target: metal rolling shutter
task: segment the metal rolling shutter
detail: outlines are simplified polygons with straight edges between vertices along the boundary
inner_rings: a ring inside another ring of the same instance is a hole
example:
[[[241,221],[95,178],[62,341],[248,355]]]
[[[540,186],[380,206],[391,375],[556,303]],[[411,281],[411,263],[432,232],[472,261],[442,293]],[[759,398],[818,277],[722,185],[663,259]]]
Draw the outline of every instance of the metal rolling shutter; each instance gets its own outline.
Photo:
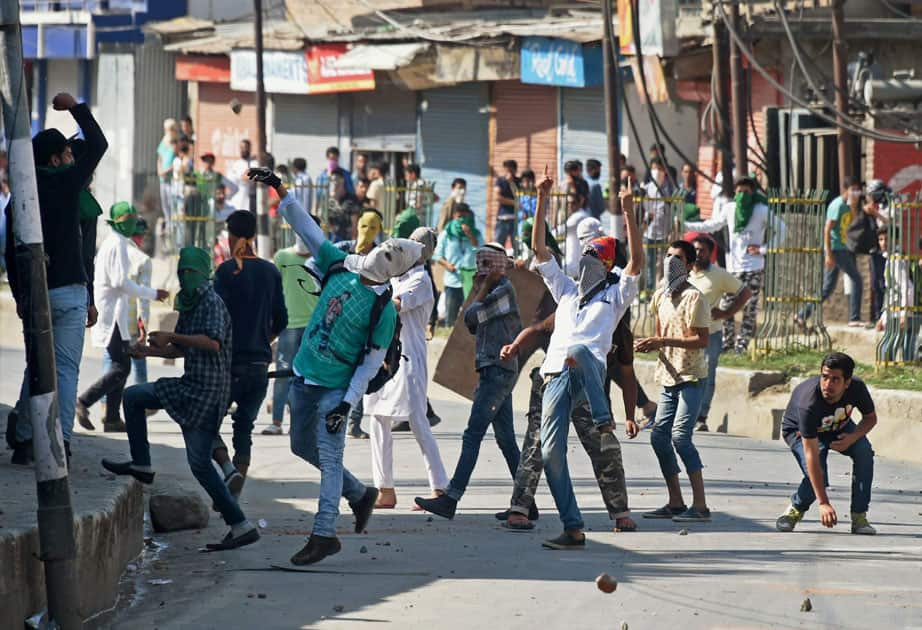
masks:
[[[395,87],[383,86],[372,92],[356,92],[353,96],[352,129],[352,146],[365,150],[405,152],[413,152],[416,148],[416,93],[399,89]]]
[[[563,88],[561,98],[561,164],[571,160],[580,160],[584,165],[589,158],[598,159],[602,164],[601,181],[608,182],[607,139],[605,125],[604,99],[602,89],[598,87],[580,89],[576,88]]]
[[[273,95],[273,124],[271,141],[272,153],[278,163],[290,163],[294,158],[302,157],[307,160],[309,173],[313,176],[326,167],[325,150],[330,146],[338,146],[338,117],[337,94],[308,96],[300,95]]]
[[[435,191],[442,199],[436,204],[439,209],[450,193],[452,179],[462,176],[467,182],[466,201],[474,211],[478,223],[482,229],[486,222],[488,177],[488,97],[486,83],[470,83],[461,86],[429,90],[423,93],[428,105],[421,122],[421,145],[419,151],[423,179],[435,181]]]

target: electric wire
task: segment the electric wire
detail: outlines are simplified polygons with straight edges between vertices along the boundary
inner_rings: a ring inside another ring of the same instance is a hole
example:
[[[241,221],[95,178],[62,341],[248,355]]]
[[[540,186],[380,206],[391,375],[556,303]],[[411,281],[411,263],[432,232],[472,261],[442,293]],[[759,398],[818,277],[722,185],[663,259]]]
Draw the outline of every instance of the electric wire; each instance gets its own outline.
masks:
[[[888,0],[879,0],[880,3],[893,13],[898,16],[909,20],[915,22],[922,22],[919,18],[903,11],[898,8]]]

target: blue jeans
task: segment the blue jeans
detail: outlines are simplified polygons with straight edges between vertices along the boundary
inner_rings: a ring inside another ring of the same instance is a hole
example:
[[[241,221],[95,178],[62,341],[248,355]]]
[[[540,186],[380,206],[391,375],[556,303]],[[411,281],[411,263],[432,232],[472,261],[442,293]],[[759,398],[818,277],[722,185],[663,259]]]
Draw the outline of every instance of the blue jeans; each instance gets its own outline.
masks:
[[[143,384],[148,382],[147,362],[145,357],[139,358],[131,358],[130,380],[132,385]],[[103,372],[109,372],[112,366],[112,359],[107,350],[103,353]],[[110,396],[106,395],[106,403],[108,404]],[[136,343],[136,340],[133,339],[131,343]]]
[[[832,250],[832,256],[836,265],[831,269],[824,269],[823,281],[821,295],[821,299],[824,303],[835,289],[837,284],[840,270],[851,279],[853,286],[852,292],[849,296],[849,321],[861,321],[862,279],[858,269],[855,255],[847,250]],[[814,310],[814,303],[807,303],[800,314],[802,319],[808,319]]]
[[[248,466],[251,460],[252,440],[252,433],[254,424],[266,395],[268,385],[267,364],[232,365],[231,402],[236,403],[236,409],[232,416],[233,430],[233,436],[232,441],[234,450],[233,463]],[[222,448],[226,449],[226,445],[219,435],[215,437],[214,449]]]
[[[701,470],[703,466],[698,452],[692,441],[694,426],[698,418],[705,386],[699,382],[688,382],[674,386],[665,386],[662,391],[654,426],[651,431],[651,444],[656,455],[663,475],[665,479],[678,475],[680,469],[677,462],[676,453],[680,456],[688,476]]]
[[[181,427],[189,465],[193,475],[212,500],[227,525],[232,526],[243,522],[245,517],[237,502],[230,493],[211,461],[212,444],[218,433],[197,428]],[[150,449],[147,434],[147,409],[162,409],[163,405],[157,397],[153,382],[131,386],[125,390],[123,396],[123,410],[126,424],[132,463],[137,466],[149,467],[151,463]]]
[[[452,287],[446,286],[444,289],[446,302],[445,303],[446,311],[445,322],[447,327],[452,328],[454,325],[461,307],[464,302],[464,296],[463,287]]]
[[[703,397],[700,411],[698,415],[701,419],[706,420],[709,414],[710,409],[715,390],[716,382],[717,369],[723,344],[723,332],[720,330],[709,335],[708,345],[706,349],[706,353],[708,365],[708,377],[704,389]]]
[[[73,431],[79,370],[82,357],[87,318],[87,286],[75,284],[48,290],[51,313],[56,373],[58,411],[64,440],[70,442]],[[32,425],[29,419],[29,405],[28,374],[25,374],[18,407],[20,412],[16,433],[18,441],[24,442],[32,440]]]
[[[488,427],[492,425],[496,441],[506,461],[510,474],[514,480],[520,457],[520,451],[515,437],[511,394],[517,379],[517,373],[494,366],[489,366],[479,370],[479,381],[475,394],[467,427],[462,435],[462,450],[452,478],[444,494],[457,501],[461,500],[477,462],[481,445]]]
[[[336,520],[339,514],[339,503],[341,495],[351,502],[361,500],[367,488],[343,466],[343,454],[345,442],[345,422],[339,432],[332,434],[326,430],[325,416],[342,402],[346,389],[331,389],[305,384],[299,377],[292,380],[289,397],[291,418],[290,439],[292,452],[320,470],[321,480],[318,507],[314,520],[313,533],[320,536],[336,537]]]
[[[547,384],[542,401],[541,449],[546,478],[565,530],[582,529],[584,524],[575,498],[567,462],[567,443],[571,414],[584,401],[588,402],[593,421],[596,426],[613,422],[605,389],[606,366],[596,359],[585,345],[575,345],[568,350],[568,359],[575,360],[575,365],[567,367]]]
[[[276,370],[285,370],[291,368],[295,356],[299,348],[305,327],[284,329],[278,338],[276,365]],[[273,387],[273,397],[272,422],[278,425],[282,424],[284,417],[284,411],[288,400],[291,381],[291,378],[276,378]]]
[[[507,245],[507,240],[511,239],[514,247],[515,243],[516,229],[516,222],[514,218],[510,220],[503,220],[497,219],[494,230],[494,242],[501,244],[505,249]]]
[[[867,437],[862,437],[842,454],[851,458],[853,462],[851,498],[851,513],[866,513],[870,504],[874,465],[874,452]],[[808,475],[802,438],[797,434],[791,434],[785,438],[804,475],[800,485],[791,498],[792,505],[799,510],[806,511],[817,500]],[[824,483],[828,486],[827,458],[830,450],[829,446],[840,433],[852,433],[858,427],[851,421],[839,431],[820,432],[818,442],[819,454]]]

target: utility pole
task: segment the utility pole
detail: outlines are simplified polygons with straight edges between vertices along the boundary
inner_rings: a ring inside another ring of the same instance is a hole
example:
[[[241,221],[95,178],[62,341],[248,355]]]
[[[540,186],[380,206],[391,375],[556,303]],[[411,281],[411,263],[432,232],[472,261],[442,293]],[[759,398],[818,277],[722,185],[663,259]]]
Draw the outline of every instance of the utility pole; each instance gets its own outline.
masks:
[[[67,466],[57,404],[54,346],[34,160],[30,131],[30,119],[23,68],[21,30],[18,0],[0,0],[0,96],[6,139],[9,149],[9,167],[15,250],[19,283],[24,292],[23,302],[26,355],[29,391],[28,407],[32,425],[38,508],[37,512],[40,558],[44,565],[47,604],[50,618],[65,630],[82,628],[83,620],[78,608],[75,567],[75,542]]]
[[[611,0],[602,0],[603,24],[603,34],[604,96],[609,174],[608,188],[609,192],[608,206],[611,213],[617,215],[622,214],[619,192],[620,188],[620,131],[618,121],[619,105],[618,96],[619,92],[620,70],[617,62],[620,44],[618,38],[613,37]]]
[[[836,115],[840,123],[846,122],[848,111],[847,45],[844,39],[844,6],[845,0],[833,0],[832,7],[833,54]],[[840,187],[846,177],[853,175],[853,136],[840,125],[837,132],[838,166]]]
[[[254,0],[254,14],[256,69],[257,148],[258,161],[260,166],[264,167],[268,166],[268,159],[266,125],[266,98],[264,81],[263,58],[263,33],[262,0]],[[256,186],[256,198],[258,226],[257,233],[257,250],[260,256],[269,260],[273,259],[272,243],[269,232],[268,209],[268,198],[265,186]]]
[[[722,196],[729,198],[733,196],[732,160],[729,115],[730,100],[728,80],[729,37],[726,29],[719,17],[715,14],[712,21],[713,25],[713,66],[712,75],[717,81],[715,104],[718,114],[715,132],[715,143],[721,155]]]
[[[745,89],[741,52],[734,39],[729,42],[730,48],[730,72],[732,95],[732,134],[733,162],[738,176],[742,177],[748,175],[748,153],[747,114],[748,103],[744,93]],[[741,23],[739,5],[737,0],[730,5],[730,18],[734,28],[737,32],[741,32]]]

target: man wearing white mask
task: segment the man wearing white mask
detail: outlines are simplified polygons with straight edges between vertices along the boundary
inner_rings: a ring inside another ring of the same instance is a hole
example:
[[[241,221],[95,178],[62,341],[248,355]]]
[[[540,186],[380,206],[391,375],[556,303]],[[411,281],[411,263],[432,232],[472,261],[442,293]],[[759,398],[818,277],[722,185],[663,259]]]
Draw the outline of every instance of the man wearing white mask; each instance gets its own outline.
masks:
[[[655,336],[638,340],[634,345],[637,352],[659,352],[655,380],[663,387],[654,425],[651,431],[651,444],[657,457],[669,494],[668,503],[661,508],[643,514],[644,518],[669,519],[679,522],[705,522],[710,520],[710,513],[706,503],[701,458],[691,439],[701,406],[708,374],[705,350],[708,344],[710,313],[706,297],[687,281],[696,257],[694,247],[688,242],[680,240],[670,244],[665,256],[663,283],[651,299],[650,310],[655,319]],[[687,508],[682,497],[676,453],[681,457],[693,490],[693,505]]]
[[[326,240],[320,227],[288,192],[277,176],[268,169],[256,168],[247,172],[250,178],[275,188],[280,198],[279,212],[316,256],[316,268],[325,278],[317,305],[308,324],[293,363],[294,376],[289,396],[292,424],[290,434],[291,450],[321,471],[319,504],[310,538],[306,545],[290,559],[296,565],[315,563],[342,550],[336,532],[340,497],[345,495],[356,518],[355,531],[360,534],[366,528],[378,496],[377,488],[365,486],[343,466],[346,422],[352,409],[366,392],[371,381],[380,371],[395,333],[398,312],[391,302],[390,279],[406,273],[422,256],[423,244],[405,239],[390,239],[366,256],[348,255]]]
[[[441,234],[448,222],[452,220],[455,208],[459,204],[464,203],[465,199],[467,182],[462,178],[456,178],[452,181],[450,197],[441,205],[439,219],[437,225],[437,232]]]

